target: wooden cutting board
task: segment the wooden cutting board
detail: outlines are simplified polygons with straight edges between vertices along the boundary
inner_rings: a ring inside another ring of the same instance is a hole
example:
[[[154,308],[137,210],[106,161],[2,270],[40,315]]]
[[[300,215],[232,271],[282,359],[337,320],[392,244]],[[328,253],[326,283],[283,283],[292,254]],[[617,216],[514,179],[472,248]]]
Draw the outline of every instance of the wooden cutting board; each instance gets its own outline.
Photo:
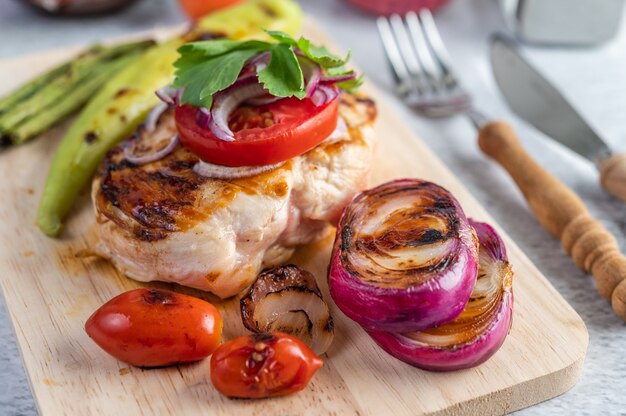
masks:
[[[88,338],[82,327],[90,314],[110,297],[142,285],[120,275],[106,261],[77,257],[93,240],[94,215],[86,193],[73,213],[61,238],[56,240],[45,237],[34,226],[37,203],[53,152],[67,125],[55,128],[30,144],[0,152],[0,282],[33,391],[42,415],[163,415],[167,414],[256,415],[339,415],[500,414],[526,407],[561,394],[574,385],[580,375],[589,339],[584,323],[507,235],[503,235],[514,270],[515,311],[511,333],[498,353],[486,363],[474,369],[440,374],[418,370],[387,355],[355,324],[332,305],[336,326],[335,341],[324,358],[325,364],[304,392],[286,397],[254,401],[226,399],[214,390],[209,380],[209,362],[151,370],[135,369],[107,355]],[[396,178],[416,177],[434,181],[454,192],[470,216],[494,224],[492,218],[430,150],[411,132],[370,85],[366,88],[378,102],[379,118],[377,125],[379,144],[373,170],[372,185]],[[63,50],[0,62],[0,96],[41,71],[67,57],[76,50]],[[298,251],[293,260],[315,274],[327,300],[326,272],[333,235],[323,241]],[[185,288],[157,283],[150,286],[167,287],[213,301],[224,314],[224,340],[244,333],[236,301],[219,301],[206,294]],[[304,31],[313,38],[325,42],[325,36],[309,20]]]

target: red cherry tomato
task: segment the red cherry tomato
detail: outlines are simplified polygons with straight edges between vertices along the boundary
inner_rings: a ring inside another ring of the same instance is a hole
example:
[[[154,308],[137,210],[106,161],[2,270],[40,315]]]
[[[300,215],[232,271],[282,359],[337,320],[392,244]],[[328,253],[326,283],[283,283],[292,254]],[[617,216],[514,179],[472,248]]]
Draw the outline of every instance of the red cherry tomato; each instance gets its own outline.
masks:
[[[260,398],[284,395],[304,389],[312,376],[323,364],[322,360],[305,344],[297,338],[283,333],[276,332],[271,334],[255,334],[234,339],[221,345],[213,354],[211,358],[211,379],[214,386],[218,391],[226,396],[240,398]]]
[[[178,107],[175,114],[176,124],[182,144],[206,162],[227,166],[253,166],[275,164],[302,154],[315,147],[330,135],[336,129],[338,114],[338,98],[317,108],[310,99],[287,98],[270,104],[257,107],[241,107],[232,114],[229,120],[229,125],[235,134],[235,141],[227,142],[216,138],[210,130],[200,127],[196,121],[196,115],[199,109],[188,105]]]
[[[193,20],[196,20],[205,15],[216,10],[241,2],[243,0],[179,0],[182,7],[187,16]]]
[[[139,367],[155,367],[200,360],[211,354],[216,348],[221,340],[222,320],[220,313],[213,305],[198,298],[158,289],[136,289],[124,293],[112,299],[96,310],[86,323],[85,328],[88,335],[104,350],[120,360]]]

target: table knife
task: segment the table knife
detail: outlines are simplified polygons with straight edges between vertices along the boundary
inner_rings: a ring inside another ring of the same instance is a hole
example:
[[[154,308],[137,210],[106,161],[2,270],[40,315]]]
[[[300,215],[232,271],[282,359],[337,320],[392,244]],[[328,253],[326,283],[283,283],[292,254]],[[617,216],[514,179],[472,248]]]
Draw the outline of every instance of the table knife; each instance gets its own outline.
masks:
[[[505,99],[514,112],[548,136],[577,153],[595,163],[599,170],[601,183],[608,192],[626,202],[626,154],[616,154],[611,149],[567,101],[520,53],[515,42],[503,35],[497,35],[493,37],[491,48],[491,62],[496,81]]]

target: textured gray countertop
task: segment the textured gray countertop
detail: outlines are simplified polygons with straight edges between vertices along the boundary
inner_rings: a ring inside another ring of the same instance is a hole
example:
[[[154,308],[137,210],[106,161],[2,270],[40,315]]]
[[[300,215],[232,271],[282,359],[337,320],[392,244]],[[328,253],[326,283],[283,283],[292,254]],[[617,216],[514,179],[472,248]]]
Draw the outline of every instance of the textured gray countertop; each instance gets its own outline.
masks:
[[[597,293],[592,279],[577,269],[555,241],[537,223],[513,183],[499,167],[485,158],[477,149],[475,132],[468,122],[461,118],[436,122],[419,118],[403,107],[395,97],[389,95],[389,102],[466,185],[582,317],[590,332],[590,345],[581,380],[573,389],[561,396],[519,412],[523,415],[597,414],[610,415],[626,414],[626,361],[622,358],[626,339],[626,325],[614,315],[609,305]],[[474,96],[477,103],[494,117],[504,118],[513,124],[528,150],[540,163],[575,190],[586,202],[590,211],[618,236],[622,250],[626,249],[626,205],[613,199],[600,190],[595,168],[570,152],[547,140],[538,132],[525,125],[508,111],[494,86],[487,59],[487,40],[492,31],[504,29],[496,0],[456,0],[438,14],[436,18],[463,82]],[[617,150],[626,151],[626,133],[623,122],[626,106],[626,31],[622,30],[615,40],[597,49],[573,50],[526,48],[527,54],[564,93],[597,129]],[[183,21],[174,0],[143,0],[120,14],[97,19],[52,19],[32,12],[9,0],[0,0],[0,59],[73,44],[79,44],[131,32]],[[353,51],[353,59],[383,91],[391,91],[392,84],[377,37],[373,17],[358,12],[338,0],[300,1],[306,12],[315,17],[340,46]],[[0,306],[0,367],[3,373],[0,385],[0,415],[34,415],[36,410],[5,308]]]

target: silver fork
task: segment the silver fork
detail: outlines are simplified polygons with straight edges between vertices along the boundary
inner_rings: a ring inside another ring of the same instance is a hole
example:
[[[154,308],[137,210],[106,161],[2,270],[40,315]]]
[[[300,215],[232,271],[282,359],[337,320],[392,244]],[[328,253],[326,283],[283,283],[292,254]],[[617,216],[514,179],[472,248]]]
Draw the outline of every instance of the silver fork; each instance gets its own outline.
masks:
[[[473,107],[471,98],[462,87],[452,68],[449,56],[429,9],[424,9],[418,13],[408,12],[403,20],[397,13],[388,18],[381,15],[377,20],[378,30],[384,47],[385,53],[395,79],[397,93],[409,106],[425,116],[436,118],[449,117],[456,114],[466,114],[477,128],[484,125],[487,119]]]

